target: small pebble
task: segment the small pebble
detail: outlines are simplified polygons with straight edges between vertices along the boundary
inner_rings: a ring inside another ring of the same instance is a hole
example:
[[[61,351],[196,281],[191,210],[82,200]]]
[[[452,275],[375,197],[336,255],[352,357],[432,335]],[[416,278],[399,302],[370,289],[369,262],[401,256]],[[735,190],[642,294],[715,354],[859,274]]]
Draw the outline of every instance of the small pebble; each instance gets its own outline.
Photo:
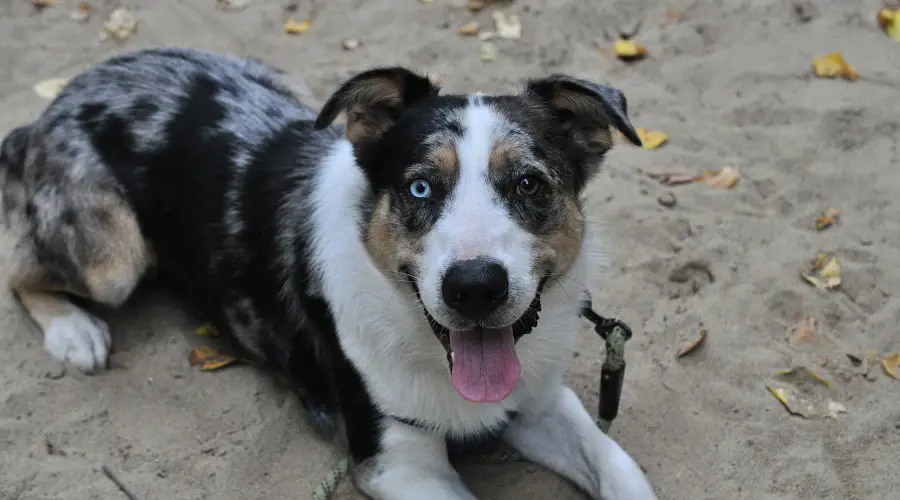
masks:
[[[677,202],[675,195],[671,192],[665,192],[657,197],[658,203],[664,207],[671,208],[675,206]]]
[[[361,46],[359,39],[351,38],[343,41],[342,46],[344,50],[351,51],[355,50]]]

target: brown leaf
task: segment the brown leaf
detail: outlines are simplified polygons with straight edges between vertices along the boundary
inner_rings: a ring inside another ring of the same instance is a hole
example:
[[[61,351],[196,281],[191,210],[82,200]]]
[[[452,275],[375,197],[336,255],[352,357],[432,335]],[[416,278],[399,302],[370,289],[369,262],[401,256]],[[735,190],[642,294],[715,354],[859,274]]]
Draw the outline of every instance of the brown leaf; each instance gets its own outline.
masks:
[[[84,23],[88,21],[91,15],[93,10],[91,6],[87,2],[82,2],[75,10],[71,12],[70,17],[74,22]]]
[[[810,316],[807,316],[793,327],[793,334],[791,338],[791,343],[795,345],[806,343],[817,347],[820,343],[817,328],[817,322],[815,318]]]
[[[217,349],[207,346],[200,346],[202,347],[191,348],[189,355],[189,363],[193,366],[201,364],[208,359],[218,355]]]
[[[823,401],[814,401],[796,389],[789,387],[785,387],[767,386],[768,391],[781,403],[790,414],[807,418],[820,418],[824,417],[835,418],[841,413],[846,413],[846,407],[842,404],[829,398]]]
[[[826,212],[816,218],[816,230],[822,230],[831,226],[835,224],[839,221],[839,212],[833,208],[829,208]]]
[[[678,23],[684,21],[687,17],[682,13],[672,9],[667,9],[665,16],[667,23]]]
[[[487,4],[488,0],[467,0],[467,8],[473,12],[477,12],[485,8],[486,4]]]
[[[31,0],[32,5],[39,8],[52,7],[56,5],[58,1],[54,0]]]
[[[645,174],[652,179],[656,180],[662,184],[671,186],[696,182],[700,178],[696,174],[683,170],[676,170],[667,170],[651,172],[645,172]]]
[[[676,354],[676,358],[680,358],[689,354],[695,351],[699,347],[704,344],[707,336],[707,331],[705,328],[701,328],[696,338],[690,341],[683,343],[679,349]]]
[[[480,25],[477,21],[474,21],[463,25],[459,28],[458,33],[462,36],[474,36],[478,34]]]

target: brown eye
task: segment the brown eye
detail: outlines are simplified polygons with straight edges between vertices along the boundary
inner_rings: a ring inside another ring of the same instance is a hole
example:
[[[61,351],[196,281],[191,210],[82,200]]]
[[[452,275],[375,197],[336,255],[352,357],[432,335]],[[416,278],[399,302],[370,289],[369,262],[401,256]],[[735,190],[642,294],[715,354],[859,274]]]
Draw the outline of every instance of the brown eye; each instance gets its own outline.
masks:
[[[516,190],[517,194],[524,196],[533,196],[539,193],[543,186],[543,182],[539,177],[532,175],[528,175],[521,178],[518,183]]]

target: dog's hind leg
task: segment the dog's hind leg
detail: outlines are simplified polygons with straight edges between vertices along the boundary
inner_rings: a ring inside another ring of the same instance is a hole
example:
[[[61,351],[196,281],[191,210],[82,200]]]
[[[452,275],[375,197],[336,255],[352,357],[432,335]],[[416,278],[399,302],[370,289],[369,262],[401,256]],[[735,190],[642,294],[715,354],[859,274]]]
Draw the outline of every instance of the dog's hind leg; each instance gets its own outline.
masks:
[[[125,201],[116,193],[96,188],[68,185],[42,188],[18,205],[9,207],[7,229],[14,242],[10,263],[13,271],[8,285],[21,304],[43,333],[45,349],[53,356],[89,373],[106,367],[112,340],[106,323],[70,301],[70,296],[75,295],[106,306],[117,307],[127,299],[150,264],[150,252],[141,234],[135,215]]]
[[[574,392],[567,387],[559,385],[555,395],[547,400],[548,404],[543,412],[522,414],[514,420],[504,434],[506,442],[528,459],[566,477],[592,496],[593,500],[656,500],[655,494],[640,468],[628,454],[618,444],[599,429]]]

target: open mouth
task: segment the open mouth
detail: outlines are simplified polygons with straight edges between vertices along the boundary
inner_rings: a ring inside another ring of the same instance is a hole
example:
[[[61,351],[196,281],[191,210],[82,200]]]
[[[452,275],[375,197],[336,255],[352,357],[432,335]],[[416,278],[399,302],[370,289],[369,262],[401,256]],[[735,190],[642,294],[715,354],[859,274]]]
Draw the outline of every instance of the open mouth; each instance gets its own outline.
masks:
[[[451,373],[451,381],[454,387],[463,398],[473,403],[487,403],[503,401],[512,393],[521,374],[521,366],[516,353],[515,344],[537,325],[541,308],[540,296],[546,279],[541,282],[527,312],[513,323],[499,328],[478,326],[463,330],[452,330],[439,323],[435,319],[423,305],[423,312],[436,337],[445,348]],[[414,281],[409,280],[418,298],[420,292]]]

